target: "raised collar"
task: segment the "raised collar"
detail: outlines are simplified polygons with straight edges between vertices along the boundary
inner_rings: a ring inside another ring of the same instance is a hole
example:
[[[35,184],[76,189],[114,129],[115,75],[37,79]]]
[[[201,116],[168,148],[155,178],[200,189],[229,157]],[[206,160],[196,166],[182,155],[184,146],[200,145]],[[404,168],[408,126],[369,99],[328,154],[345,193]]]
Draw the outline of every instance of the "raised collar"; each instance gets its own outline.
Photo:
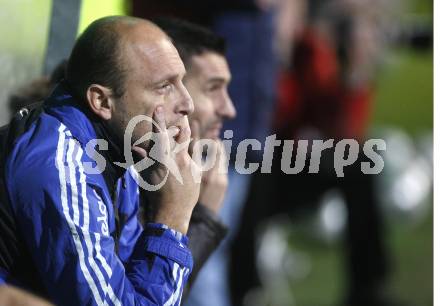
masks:
[[[125,169],[115,165],[114,162],[124,162],[123,150],[123,146],[119,143],[106,126],[105,122],[94,114],[83,104],[79,101],[71,94],[67,83],[63,81],[56,87],[50,96],[45,102],[44,108],[45,112],[53,116],[63,123],[72,134],[73,137],[78,140],[84,148],[89,141],[96,139],[105,139],[108,143],[108,150],[99,150],[95,148],[107,161],[104,173],[105,177],[110,176],[111,180],[107,183],[113,186],[116,180],[123,175]]]

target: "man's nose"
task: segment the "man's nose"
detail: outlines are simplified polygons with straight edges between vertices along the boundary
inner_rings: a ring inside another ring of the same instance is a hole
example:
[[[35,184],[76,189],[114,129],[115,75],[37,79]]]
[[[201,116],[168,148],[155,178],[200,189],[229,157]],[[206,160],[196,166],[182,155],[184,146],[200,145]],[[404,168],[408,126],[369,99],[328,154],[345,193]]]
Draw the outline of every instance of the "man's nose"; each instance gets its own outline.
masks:
[[[230,98],[228,93],[226,93],[223,95],[223,99],[222,99],[220,104],[218,110],[219,115],[226,119],[232,119],[236,117],[236,110],[231,99]]]
[[[192,99],[189,93],[184,85],[182,83],[181,87],[179,100],[177,104],[177,112],[183,115],[190,115],[194,110],[194,104]]]

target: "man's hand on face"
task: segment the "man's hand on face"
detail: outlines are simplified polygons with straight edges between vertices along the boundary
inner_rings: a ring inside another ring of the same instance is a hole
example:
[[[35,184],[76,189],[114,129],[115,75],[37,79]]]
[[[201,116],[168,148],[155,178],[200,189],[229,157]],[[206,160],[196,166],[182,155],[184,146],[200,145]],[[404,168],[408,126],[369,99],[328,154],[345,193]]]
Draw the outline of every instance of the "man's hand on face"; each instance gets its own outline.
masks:
[[[218,214],[223,204],[223,200],[228,186],[228,179],[227,172],[226,155],[225,150],[223,144],[220,140],[215,140],[215,154],[211,154],[214,156],[207,156],[207,159],[215,158],[215,163],[213,167],[207,171],[202,174],[201,186],[200,190],[199,203],[209,208],[217,214]]]
[[[156,160],[166,160],[172,158],[179,174],[181,181],[162,163],[155,162],[154,166],[148,168],[140,173],[144,179],[154,186],[160,184],[169,173],[165,183],[156,191],[148,192],[150,203],[156,210],[154,221],[160,223],[164,224],[186,235],[193,209],[197,202],[200,190],[200,183],[197,182],[196,176],[200,174],[200,167],[194,163],[188,151],[191,133],[187,117],[183,119],[180,128],[172,127],[167,130],[163,109],[160,105],[155,111],[153,115],[153,120],[159,125],[160,131],[153,124],[153,130],[158,136],[155,150],[155,154],[161,154]],[[147,152],[143,149],[139,147],[133,147],[133,151],[143,158],[147,157]],[[178,152],[172,151],[179,147]]]
[[[208,150],[208,153],[206,157],[205,163],[211,165],[213,164],[213,167],[202,173],[200,190],[199,203],[211,209],[214,213],[218,214],[222,206],[224,197],[227,189],[228,183],[226,153],[222,142],[218,139],[212,142],[214,145],[214,150]],[[190,147],[190,151],[197,150],[201,155],[202,148],[197,148],[197,141],[200,137],[200,126],[197,120],[192,120],[191,125],[191,129],[193,137],[193,141]]]

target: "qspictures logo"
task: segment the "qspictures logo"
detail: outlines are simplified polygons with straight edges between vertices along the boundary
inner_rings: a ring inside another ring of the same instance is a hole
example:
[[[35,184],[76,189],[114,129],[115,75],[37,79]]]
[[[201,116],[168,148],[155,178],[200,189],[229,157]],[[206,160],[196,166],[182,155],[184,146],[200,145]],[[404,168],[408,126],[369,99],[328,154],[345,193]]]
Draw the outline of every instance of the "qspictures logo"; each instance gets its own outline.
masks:
[[[244,175],[254,173],[259,170],[263,173],[271,173],[275,148],[278,147],[282,148],[281,163],[281,172],[293,175],[304,171],[307,157],[309,152],[308,173],[319,173],[322,154],[326,150],[334,150],[333,157],[333,167],[337,177],[344,177],[344,168],[352,165],[357,162],[362,153],[369,161],[361,161],[359,171],[368,175],[380,174],[384,167],[384,161],[379,152],[386,150],[386,142],[381,139],[370,139],[363,142],[362,147],[356,139],[343,139],[336,142],[334,139],[320,140],[279,140],[275,134],[266,137],[264,144],[256,139],[245,139],[238,143],[233,166],[237,172]],[[142,175],[137,175],[137,182],[140,187],[148,191],[156,191],[164,185],[171,173],[182,185],[183,180],[175,159],[177,153],[188,147],[188,143],[177,143],[173,137],[169,137],[170,143],[166,144],[160,142],[160,134],[168,131],[162,131],[159,125],[150,116],[140,115],[130,119],[124,134],[124,163],[114,162],[117,166],[127,169],[133,167],[139,174],[152,167],[160,165],[167,171],[159,183],[151,184],[144,179]],[[225,130],[222,141],[224,149],[224,154],[218,154],[215,140],[209,139],[187,140],[192,142],[192,146],[202,148],[196,151],[204,153],[193,154],[192,158],[196,164],[201,166],[202,172],[210,170],[216,163],[216,158],[223,158],[223,163],[229,164],[231,159],[233,130]],[[95,139],[86,144],[86,154],[95,162],[84,162],[84,169],[87,174],[99,174],[103,172],[106,166],[106,160],[98,151],[108,150],[108,142],[103,139]],[[149,132],[144,135],[133,144],[131,143],[134,129],[140,122],[145,122],[155,127],[158,132]],[[136,162],[133,156],[132,147],[147,142],[151,144],[146,157]],[[263,158],[261,163],[247,161],[250,150],[263,152]],[[193,171],[193,180],[200,183],[200,175],[198,171]],[[229,167],[222,167],[220,171],[227,173]],[[293,152],[297,152],[292,162]]]

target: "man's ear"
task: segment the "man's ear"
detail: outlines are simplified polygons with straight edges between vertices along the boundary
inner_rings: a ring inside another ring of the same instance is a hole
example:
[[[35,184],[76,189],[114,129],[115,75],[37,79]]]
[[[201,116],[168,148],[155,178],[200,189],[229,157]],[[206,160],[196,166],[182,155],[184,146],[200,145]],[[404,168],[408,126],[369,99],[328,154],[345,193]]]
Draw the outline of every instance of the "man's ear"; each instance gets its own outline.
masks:
[[[87,103],[93,113],[94,113],[99,117],[105,120],[110,120],[112,116],[112,110],[114,102],[112,96],[112,90],[104,86],[96,84],[91,84],[86,91],[86,95]]]

